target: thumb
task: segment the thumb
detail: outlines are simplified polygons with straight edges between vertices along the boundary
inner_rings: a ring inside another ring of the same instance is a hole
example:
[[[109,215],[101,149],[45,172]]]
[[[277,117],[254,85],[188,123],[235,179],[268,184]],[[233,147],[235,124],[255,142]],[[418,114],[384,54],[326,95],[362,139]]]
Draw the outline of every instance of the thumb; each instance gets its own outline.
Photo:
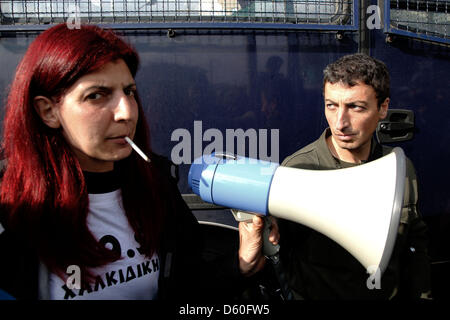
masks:
[[[252,220],[253,225],[254,229],[259,231],[259,230],[263,228],[264,224],[264,222],[262,218],[256,215],[255,215]]]

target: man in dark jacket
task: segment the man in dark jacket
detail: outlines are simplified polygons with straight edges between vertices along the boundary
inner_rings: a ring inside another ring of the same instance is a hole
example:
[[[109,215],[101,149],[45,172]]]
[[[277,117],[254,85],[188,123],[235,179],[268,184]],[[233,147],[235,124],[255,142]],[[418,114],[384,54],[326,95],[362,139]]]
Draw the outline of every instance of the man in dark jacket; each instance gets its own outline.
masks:
[[[294,298],[301,299],[362,299],[425,298],[429,297],[430,283],[430,270],[427,250],[426,227],[417,209],[417,181],[413,164],[407,158],[405,197],[395,246],[389,263],[382,277],[380,287],[368,286],[368,271],[349,253],[339,245],[325,236],[307,227],[285,220],[278,220],[281,239],[281,247],[280,256],[286,268],[285,272]],[[323,91],[325,104],[325,115],[329,126],[318,140],[296,152],[284,160],[282,165],[290,167],[315,170],[337,169],[355,166],[381,157],[389,153],[392,148],[381,146],[373,137],[378,121],[386,117],[389,103],[389,73],[384,63],[363,54],[346,55],[324,69]],[[324,186],[324,193],[333,191]],[[347,201],[351,201],[351,189],[349,195]]]

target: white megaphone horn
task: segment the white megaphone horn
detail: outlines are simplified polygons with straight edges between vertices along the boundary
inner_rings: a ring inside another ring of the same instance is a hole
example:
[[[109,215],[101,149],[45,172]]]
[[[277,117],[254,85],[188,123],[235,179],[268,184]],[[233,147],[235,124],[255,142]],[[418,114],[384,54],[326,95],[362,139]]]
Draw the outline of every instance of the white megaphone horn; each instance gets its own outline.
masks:
[[[263,215],[270,215],[305,225],[329,237],[348,251],[371,273],[379,272],[383,273],[389,261],[396,239],[403,201],[405,182],[406,163],[403,150],[397,147],[389,154],[381,158],[359,166],[336,170],[308,170],[285,167],[270,162],[237,156],[209,155],[197,158],[191,166],[188,179],[189,184],[194,192],[207,202],[222,206]]]

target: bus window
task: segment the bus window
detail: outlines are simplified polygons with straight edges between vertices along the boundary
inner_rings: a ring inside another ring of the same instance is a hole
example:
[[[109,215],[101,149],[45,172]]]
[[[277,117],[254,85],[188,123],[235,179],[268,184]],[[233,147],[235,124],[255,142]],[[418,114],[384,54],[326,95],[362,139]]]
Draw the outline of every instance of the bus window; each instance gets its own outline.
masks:
[[[51,24],[63,22],[68,18],[75,15],[85,22],[99,23],[119,23],[123,22],[136,23],[161,22],[233,22],[304,24],[333,24],[342,25],[354,23],[353,18],[354,0],[339,0],[335,1],[323,0],[302,0],[298,1],[274,0],[251,1],[247,0],[113,0],[106,1],[92,0],[73,0],[61,1],[52,0],[48,1],[0,1],[1,25],[28,24]]]

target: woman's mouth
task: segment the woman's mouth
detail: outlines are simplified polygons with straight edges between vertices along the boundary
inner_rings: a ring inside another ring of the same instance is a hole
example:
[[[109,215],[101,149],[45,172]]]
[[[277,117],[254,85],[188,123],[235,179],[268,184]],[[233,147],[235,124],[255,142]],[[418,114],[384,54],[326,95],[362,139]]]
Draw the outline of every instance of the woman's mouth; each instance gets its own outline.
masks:
[[[126,145],[127,143],[125,139],[125,137],[128,135],[122,135],[118,136],[115,136],[108,138],[108,140],[114,143],[116,143],[122,145]]]

